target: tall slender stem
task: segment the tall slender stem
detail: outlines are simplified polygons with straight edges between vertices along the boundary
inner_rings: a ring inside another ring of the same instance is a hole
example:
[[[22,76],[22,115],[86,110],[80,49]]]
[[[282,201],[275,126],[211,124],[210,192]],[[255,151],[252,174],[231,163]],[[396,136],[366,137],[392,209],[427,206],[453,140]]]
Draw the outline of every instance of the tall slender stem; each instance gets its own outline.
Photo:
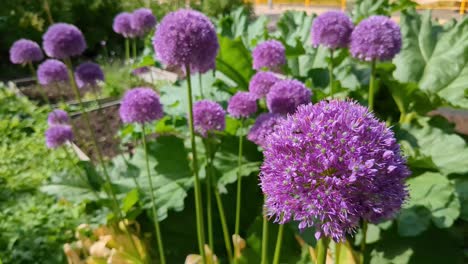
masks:
[[[334,77],[333,72],[334,66],[333,62],[334,54],[334,50],[332,49],[330,49],[330,61],[328,65],[329,72],[329,76],[330,92],[330,96],[333,100],[334,96]]]
[[[114,205],[114,211],[117,216],[119,220],[123,220],[123,216],[121,211],[115,194],[112,188],[111,180],[104,162],[102,154],[98,145],[96,136],[94,130],[91,125],[88,113],[85,110],[74,76],[72,68],[72,64],[70,59],[66,58],[64,61],[68,69],[68,73],[71,85],[80,106],[80,109],[84,117],[86,125],[91,135],[93,144],[96,150],[97,155],[107,182],[108,184],[108,193]],[[140,257],[140,253],[134,241],[125,224],[124,223],[125,231],[135,250]]]
[[[371,72],[369,86],[368,105],[369,110],[372,111],[374,106],[374,101],[375,91],[376,87],[374,86],[376,85],[375,74],[376,62],[374,59],[371,64]]]
[[[133,38],[132,44],[133,58],[135,60],[137,56],[136,44],[137,40],[136,38]]]
[[[327,252],[329,241],[330,243],[329,239],[324,237],[324,238],[319,239],[317,243],[317,264],[326,264]]]
[[[192,150],[192,162],[195,180],[194,182],[195,202],[196,212],[197,234],[199,250],[203,260],[203,263],[206,263],[206,257],[204,247],[205,242],[204,231],[201,190],[199,177],[197,156],[197,152],[196,148],[194,127],[193,120],[193,107],[192,90],[190,70],[190,66],[186,65],[187,84],[187,88],[189,120],[190,137]]]
[[[267,264],[268,262],[268,221],[267,216],[263,215],[262,237],[262,241],[261,258],[261,264]]]
[[[335,246],[335,264],[340,264],[341,253],[342,245],[344,245],[340,242],[341,243],[336,243]]]
[[[207,205],[206,204],[207,208],[206,207],[207,213],[208,234],[208,243],[210,248],[214,253],[214,244],[213,231],[212,210],[212,188],[211,179],[212,177],[211,173],[207,173],[206,175],[206,179]]]
[[[145,152],[145,160],[148,179],[150,190],[150,195],[152,203],[152,208],[153,218],[155,229],[160,259],[160,264],[165,264],[166,262],[164,253],[164,249],[163,245],[158,216],[155,197],[154,192],[153,184],[151,176],[151,172],[149,162],[149,158],[147,145],[145,131],[145,125],[143,122],[142,127],[142,139],[143,145]]]
[[[239,235],[240,222],[241,200],[241,186],[242,188],[241,179],[241,168],[242,164],[243,142],[243,120],[241,120],[239,140],[238,159],[237,183],[236,209],[235,224],[235,230],[234,234],[238,236],[235,237],[237,240]],[[238,252],[239,241],[235,241],[234,245],[235,251],[236,252]],[[237,262],[237,257],[235,260],[236,264]]]
[[[48,5],[48,0],[44,0],[44,9],[47,15],[49,23],[51,26],[54,22],[51,14],[49,3]]]
[[[368,225],[367,221],[364,220],[363,222],[362,231],[362,238],[360,246],[361,254],[361,256],[360,263],[363,264],[365,259],[364,256],[366,244],[366,240],[367,234]]]
[[[202,74],[200,73],[198,74],[199,86],[200,90],[200,94],[202,98],[205,98],[204,95],[202,81]]]
[[[129,62],[130,58],[130,47],[129,38],[125,38],[125,58],[127,63]]]
[[[279,227],[277,237],[273,262],[273,264],[277,264],[279,263],[281,247],[282,247],[283,234],[284,228],[284,224],[280,224]]]
[[[38,83],[37,78],[37,76],[36,71],[32,62],[29,62],[27,63],[33,77],[36,82],[36,84],[38,84],[38,90],[45,103],[49,106],[49,108],[53,109],[47,96],[43,90],[43,86],[42,88]]]

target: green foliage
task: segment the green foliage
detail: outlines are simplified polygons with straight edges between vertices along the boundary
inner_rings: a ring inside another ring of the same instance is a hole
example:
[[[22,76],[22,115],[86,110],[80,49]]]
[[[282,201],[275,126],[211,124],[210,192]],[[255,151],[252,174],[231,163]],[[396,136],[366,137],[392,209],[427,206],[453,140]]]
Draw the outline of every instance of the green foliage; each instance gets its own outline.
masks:
[[[239,7],[244,7],[249,10],[249,13],[252,12],[253,7],[251,3],[240,0],[204,0],[203,3],[202,8],[202,12],[211,17],[216,17],[220,15],[227,15],[230,11],[235,9]]]

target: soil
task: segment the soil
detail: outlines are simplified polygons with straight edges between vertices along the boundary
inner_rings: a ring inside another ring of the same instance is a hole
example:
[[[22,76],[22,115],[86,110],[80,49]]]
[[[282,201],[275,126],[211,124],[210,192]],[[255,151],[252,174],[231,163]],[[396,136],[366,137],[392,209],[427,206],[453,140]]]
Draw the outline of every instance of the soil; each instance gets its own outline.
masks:
[[[26,86],[20,87],[19,88],[23,94],[25,94],[29,99],[40,102],[41,104],[45,103],[41,93],[39,89],[41,89],[48,98],[49,102],[52,104],[56,104],[63,100],[67,102],[68,101],[76,100],[72,88],[68,84],[62,83],[54,85],[46,86],[42,86],[35,84],[30,84]]]
[[[119,148],[120,140],[115,136],[122,124],[118,113],[119,105],[112,105],[114,106],[107,107],[100,110],[96,110],[88,112],[92,129],[94,130],[99,147],[105,159],[109,159],[120,154]],[[98,156],[94,146],[91,134],[88,129],[87,123],[83,114],[75,117],[72,120],[74,128],[75,138],[75,144],[87,155],[94,161],[99,161]]]

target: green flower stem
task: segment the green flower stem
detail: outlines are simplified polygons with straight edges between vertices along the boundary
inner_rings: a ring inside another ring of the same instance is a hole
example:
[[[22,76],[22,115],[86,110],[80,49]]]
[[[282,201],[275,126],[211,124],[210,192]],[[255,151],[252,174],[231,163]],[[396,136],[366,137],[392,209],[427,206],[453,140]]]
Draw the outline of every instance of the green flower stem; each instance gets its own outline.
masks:
[[[334,65],[333,66],[334,50],[332,49],[330,49],[330,61],[328,65],[329,72],[329,76],[330,92],[330,96],[333,100],[334,96],[334,77],[333,73]]]
[[[130,58],[130,47],[129,38],[125,38],[125,56],[126,62],[129,62]]]
[[[27,63],[33,77],[36,82],[37,85],[38,83],[38,89],[41,95],[41,96],[46,104],[47,104],[50,109],[53,109],[47,96],[43,90],[43,87],[39,86],[38,82],[37,79],[37,74],[33,64],[31,63],[33,62],[29,62]]]
[[[202,99],[205,98],[204,95],[202,81],[202,74],[200,73],[199,72],[198,77],[199,82],[200,94]]]
[[[369,110],[372,111],[374,106],[374,99],[376,87],[375,88],[376,83],[375,76],[376,62],[374,59],[371,64],[371,72],[369,86],[368,105]]]
[[[118,203],[117,198],[112,188],[111,180],[104,162],[102,154],[98,145],[96,136],[90,122],[89,116],[83,105],[79,90],[78,90],[74,76],[72,68],[72,64],[70,59],[66,58],[64,61],[68,69],[68,73],[71,85],[80,106],[80,109],[83,115],[88,129],[91,134],[93,144],[96,150],[99,162],[101,163],[104,174],[109,187],[108,194],[113,202],[114,206],[114,211],[117,216],[119,220],[123,220],[123,216]],[[132,237],[125,224],[124,225],[126,233],[134,248],[138,255],[140,255],[139,251]]]
[[[329,239],[324,237],[324,238],[319,239],[317,243],[317,264],[326,264],[327,254],[328,245],[330,241]]]
[[[335,264],[340,264],[341,252],[342,247],[342,243],[335,243]]]
[[[263,217],[262,236],[262,240],[261,259],[261,264],[267,264],[268,262],[268,221],[267,216],[264,215]]]
[[[213,230],[212,209],[212,185],[211,180],[212,182],[212,176],[207,167],[206,180],[206,192],[207,198],[206,196],[207,202],[206,207],[207,213],[208,234],[208,243],[210,248],[214,253],[214,245]]]
[[[360,263],[363,264],[365,259],[364,256],[366,244],[366,240],[368,225],[367,221],[364,220],[363,222],[362,231],[362,238],[360,246],[361,256]]]
[[[153,184],[151,176],[151,172],[149,163],[149,159],[148,150],[145,132],[145,125],[143,122],[142,127],[143,132],[142,135],[142,139],[143,145],[145,152],[145,160],[148,179],[150,190],[150,195],[152,203],[152,208],[153,218],[155,229],[160,259],[160,264],[164,264],[166,263],[163,244],[162,239],[159,223],[155,197],[154,192]]]
[[[202,207],[202,201],[198,168],[197,153],[195,140],[195,136],[193,120],[193,108],[192,89],[190,71],[190,66],[186,64],[187,88],[189,120],[190,137],[192,150],[192,161],[195,180],[194,181],[195,202],[196,214],[197,234],[199,250],[203,260],[203,263],[206,263],[206,257],[204,247],[205,243],[204,230],[203,216]]]
[[[136,50],[137,39],[135,38],[134,37],[132,43],[133,59],[135,60],[137,56],[137,48]]]
[[[240,223],[241,199],[241,190],[242,186],[241,181],[241,168],[242,164],[243,144],[243,124],[244,122],[241,118],[240,132],[239,139],[238,160],[237,181],[237,186],[236,207],[235,226],[235,230],[234,234],[240,237],[239,233]],[[234,244],[235,252],[238,252],[238,245],[240,244],[236,240]],[[237,263],[237,257],[234,262]]]
[[[282,247],[283,234],[284,228],[284,224],[280,224],[279,227],[278,231],[276,244],[275,249],[274,257],[273,260],[273,264],[277,264],[279,263],[281,247]]]

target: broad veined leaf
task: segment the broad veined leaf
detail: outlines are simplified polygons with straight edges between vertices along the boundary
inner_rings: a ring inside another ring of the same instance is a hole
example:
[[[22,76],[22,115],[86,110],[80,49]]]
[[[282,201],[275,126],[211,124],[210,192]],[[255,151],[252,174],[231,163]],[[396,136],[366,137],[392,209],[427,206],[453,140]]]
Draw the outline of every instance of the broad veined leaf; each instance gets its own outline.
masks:
[[[393,60],[397,68],[394,73],[394,77],[401,82],[417,82],[421,90],[438,95],[454,105],[460,107],[468,108],[468,99],[464,95],[465,91],[468,87],[468,17],[464,18],[454,25],[446,28],[432,21],[430,12],[426,12],[422,16],[413,11],[404,11],[401,17],[401,27],[403,38],[403,47],[401,53]]]

